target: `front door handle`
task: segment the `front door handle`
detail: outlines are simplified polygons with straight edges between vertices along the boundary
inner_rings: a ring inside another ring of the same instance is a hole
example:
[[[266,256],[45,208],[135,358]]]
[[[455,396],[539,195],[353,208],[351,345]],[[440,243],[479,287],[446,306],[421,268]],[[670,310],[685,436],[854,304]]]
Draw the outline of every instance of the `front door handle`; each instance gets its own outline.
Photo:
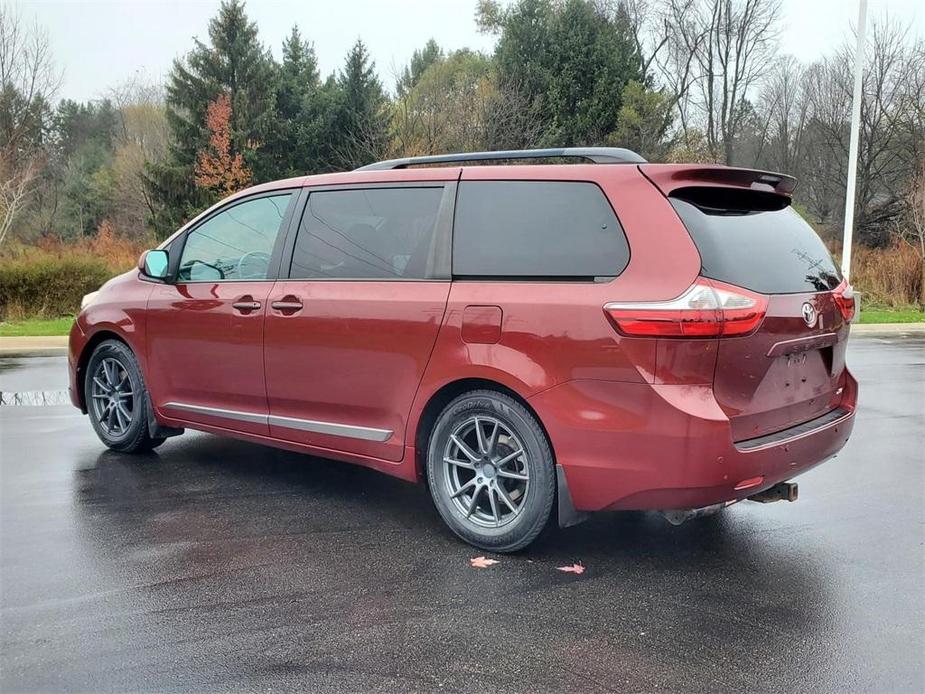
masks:
[[[261,307],[261,303],[257,301],[237,301],[232,304],[232,307],[236,310],[242,312],[248,312],[257,310]]]
[[[301,300],[296,297],[290,295],[285,297],[281,300],[271,302],[271,308],[272,308],[285,314],[290,314],[301,310],[303,307]]]

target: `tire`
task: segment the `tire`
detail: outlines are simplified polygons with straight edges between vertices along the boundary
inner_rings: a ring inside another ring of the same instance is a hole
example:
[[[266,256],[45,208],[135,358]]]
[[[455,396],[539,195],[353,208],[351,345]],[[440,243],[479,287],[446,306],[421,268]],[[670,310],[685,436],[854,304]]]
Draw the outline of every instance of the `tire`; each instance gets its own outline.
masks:
[[[499,553],[513,552],[524,548],[537,538],[549,521],[555,496],[555,465],[551,447],[538,421],[523,405],[510,396],[490,390],[478,390],[461,395],[448,404],[436,420],[429,439],[427,458],[427,475],[433,501],[443,520],[457,536],[478,548]]]
[[[148,420],[150,401],[141,371],[133,353],[128,346],[118,340],[106,340],[96,347],[88,362],[84,386],[84,398],[91,423],[100,440],[110,449],[124,453],[140,453],[150,451],[164,442],[165,438],[153,438],[149,435]]]

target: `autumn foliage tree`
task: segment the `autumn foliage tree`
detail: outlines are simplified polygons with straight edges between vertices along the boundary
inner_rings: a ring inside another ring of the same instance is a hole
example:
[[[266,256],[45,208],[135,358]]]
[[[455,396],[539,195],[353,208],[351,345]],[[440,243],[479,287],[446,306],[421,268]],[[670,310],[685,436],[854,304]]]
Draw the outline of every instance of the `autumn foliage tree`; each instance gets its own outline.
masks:
[[[198,187],[226,196],[249,185],[253,175],[244,162],[241,153],[232,153],[231,130],[232,107],[229,97],[224,93],[208,104],[206,115],[206,126],[210,134],[207,148],[198,152],[195,167],[195,182]]]

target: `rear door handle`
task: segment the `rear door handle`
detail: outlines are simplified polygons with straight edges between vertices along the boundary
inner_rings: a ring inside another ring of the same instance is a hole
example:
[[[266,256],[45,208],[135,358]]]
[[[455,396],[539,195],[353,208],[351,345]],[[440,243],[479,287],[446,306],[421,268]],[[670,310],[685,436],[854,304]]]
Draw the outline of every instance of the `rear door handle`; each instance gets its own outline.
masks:
[[[261,307],[261,303],[257,301],[237,301],[232,304],[233,308],[241,312],[248,312],[257,310]]]
[[[291,313],[299,311],[303,308],[303,303],[296,297],[288,296],[281,300],[271,302],[271,308],[284,313]]]

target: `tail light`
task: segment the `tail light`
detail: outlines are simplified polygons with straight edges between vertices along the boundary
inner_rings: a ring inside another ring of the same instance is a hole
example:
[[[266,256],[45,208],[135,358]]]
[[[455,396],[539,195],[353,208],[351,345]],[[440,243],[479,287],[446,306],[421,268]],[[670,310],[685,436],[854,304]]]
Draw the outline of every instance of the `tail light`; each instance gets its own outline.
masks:
[[[854,316],[856,308],[853,287],[844,279],[839,286],[833,292],[833,298],[842,316],[846,322],[850,322]]]
[[[627,336],[692,338],[705,337],[724,337],[748,334],[757,328],[763,319],[767,308],[767,297],[744,289],[704,278],[699,278],[683,294],[674,299],[662,302],[647,302],[609,303],[604,306],[604,310],[619,332]]]

